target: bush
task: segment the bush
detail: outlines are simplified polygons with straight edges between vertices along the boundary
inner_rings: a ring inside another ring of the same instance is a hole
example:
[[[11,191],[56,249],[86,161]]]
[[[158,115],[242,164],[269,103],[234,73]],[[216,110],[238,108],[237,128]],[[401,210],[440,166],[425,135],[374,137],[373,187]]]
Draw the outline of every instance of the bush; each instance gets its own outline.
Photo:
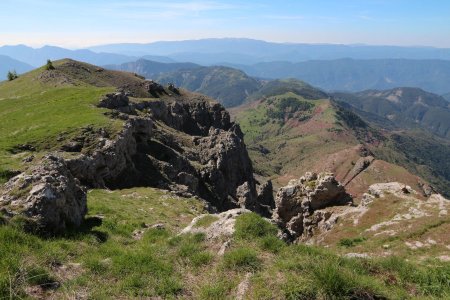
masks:
[[[274,225],[265,220],[260,216],[255,213],[247,213],[240,216],[236,219],[235,227],[235,231],[234,235],[238,238],[246,239],[250,239],[259,238],[267,236],[275,236],[278,230]]]
[[[261,260],[257,257],[257,253],[253,250],[249,248],[239,248],[229,252],[224,255],[224,267],[231,269],[239,269],[246,270],[250,271],[259,269],[261,265]]]
[[[8,81],[11,81],[17,78],[18,78],[18,76],[15,70],[11,71],[8,71],[7,76]]]

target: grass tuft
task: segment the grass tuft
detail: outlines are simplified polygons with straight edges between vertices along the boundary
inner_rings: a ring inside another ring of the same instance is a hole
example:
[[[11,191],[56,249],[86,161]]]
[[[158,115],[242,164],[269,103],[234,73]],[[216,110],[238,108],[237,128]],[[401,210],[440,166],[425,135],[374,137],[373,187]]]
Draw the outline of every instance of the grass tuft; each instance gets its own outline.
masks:
[[[257,254],[253,249],[241,247],[230,251],[225,254],[223,260],[225,268],[230,269],[242,270],[253,271],[257,270],[261,268],[262,263]]]
[[[241,239],[248,239],[250,240],[255,238],[259,238],[267,236],[275,236],[278,230],[275,225],[271,224],[256,213],[247,213],[242,215],[241,215],[236,219],[234,236]]]

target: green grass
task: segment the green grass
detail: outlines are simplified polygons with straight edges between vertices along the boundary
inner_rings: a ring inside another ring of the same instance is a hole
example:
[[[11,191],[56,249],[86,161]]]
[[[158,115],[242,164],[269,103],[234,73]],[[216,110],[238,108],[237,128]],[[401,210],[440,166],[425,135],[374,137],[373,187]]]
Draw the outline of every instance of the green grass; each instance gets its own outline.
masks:
[[[26,298],[25,288],[31,286],[49,286],[56,281],[61,282],[61,288],[44,291],[45,295],[62,299],[84,290],[91,299],[120,298],[151,298],[226,299],[235,297],[236,288],[247,272],[252,272],[247,298],[254,299],[355,299],[375,297],[385,297],[389,299],[422,298],[447,298],[450,294],[450,263],[428,261],[420,262],[407,262],[402,258],[359,259],[341,258],[328,249],[302,245],[289,245],[275,238],[276,231],[272,225],[257,215],[250,213],[239,216],[236,222],[236,233],[223,257],[215,254],[222,241],[217,244],[206,239],[204,234],[177,235],[195,217],[204,213],[203,207],[198,200],[177,198],[166,192],[150,188],[137,188],[116,191],[93,190],[88,195],[89,214],[87,223],[83,230],[69,233],[64,236],[47,239],[28,234],[18,228],[8,225],[0,225],[0,298]],[[62,277],[58,266],[68,266],[76,263],[78,268],[71,271],[70,276]],[[132,237],[135,230],[144,230],[140,240]],[[162,222],[166,229],[154,229],[149,225]]]
[[[228,269],[242,270],[249,271],[254,271],[260,268],[263,262],[258,258],[258,255],[256,251],[250,248],[244,247],[231,250],[224,255],[224,267]]]
[[[194,227],[203,227],[205,228],[209,226],[220,218],[217,218],[219,217],[209,214],[202,217],[198,220],[197,221],[194,225]]]
[[[123,121],[113,120],[103,115],[104,110],[94,107],[102,95],[113,90],[112,88],[79,87],[62,87],[47,90],[43,89],[36,89],[34,93],[29,94],[16,98],[7,98],[0,100],[0,146],[0,180],[5,181],[9,170],[20,168],[21,160],[27,155],[33,154],[26,151],[16,150],[17,145],[27,144],[33,146],[38,153],[56,149],[66,141],[79,133],[82,127],[91,126],[95,128],[104,128],[112,134],[120,129]],[[11,155],[17,152],[24,152],[24,154]],[[0,88],[0,99],[4,96]],[[63,138],[58,141],[59,135]]]
[[[274,225],[263,219],[255,213],[247,213],[240,216],[236,219],[234,236],[238,238],[251,240],[255,238],[259,238],[269,236],[273,236],[277,234],[277,229]]]
[[[62,237],[46,239],[33,236],[11,226],[0,226],[0,237],[2,241],[0,247],[0,299],[9,297],[12,293],[18,297],[24,297],[24,288],[29,285],[37,285],[56,280],[60,281],[53,266],[74,263],[81,263],[81,270],[74,280],[67,281],[60,292],[68,290],[88,289],[92,298],[102,298],[159,296],[166,297],[179,294],[184,287],[181,274],[176,270],[180,265],[184,268],[198,267],[210,263],[212,255],[203,249],[203,236],[181,236],[178,243],[169,242],[180,227],[188,224],[192,218],[203,212],[203,206],[196,199],[178,199],[165,192],[149,188],[140,188],[110,192],[101,190],[93,190],[88,195],[90,218],[82,231],[70,233]],[[142,224],[165,223],[166,229],[146,229]],[[144,228],[144,234],[141,240],[133,239],[133,231]],[[172,208],[168,210],[164,204],[168,205]]]

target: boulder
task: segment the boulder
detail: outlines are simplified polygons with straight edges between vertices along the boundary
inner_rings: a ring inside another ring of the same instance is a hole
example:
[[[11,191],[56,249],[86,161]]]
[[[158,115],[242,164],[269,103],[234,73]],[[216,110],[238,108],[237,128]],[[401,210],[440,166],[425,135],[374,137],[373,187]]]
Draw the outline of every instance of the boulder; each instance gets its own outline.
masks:
[[[27,220],[27,229],[34,231],[41,231],[49,233],[59,233],[70,227],[77,227],[82,224],[84,217],[87,212],[86,197],[86,190],[82,187],[77,179],[73,177],[63,159],[54,155],[46,155],[39,164],[32,167],[27,171],[16,176],[9,180],[5,185],[4,192],[0,197],[0,206],[10,218],[20,215]]]
[[[291,180],[288,185],[279,189],[275,199],[275,209],[273,218],[281,228],[285,229],[286,239],[295,240],[299,238],[304,239],[310,238],[315,229],[319,228],[329,230],[336,221],[332,216],[332,212],[325,210],[328,206],[347,205],[352,203],[352,199],[345,189],[336,179],[333,174],[325,173],[318,174],[308,172],[297,180]]]

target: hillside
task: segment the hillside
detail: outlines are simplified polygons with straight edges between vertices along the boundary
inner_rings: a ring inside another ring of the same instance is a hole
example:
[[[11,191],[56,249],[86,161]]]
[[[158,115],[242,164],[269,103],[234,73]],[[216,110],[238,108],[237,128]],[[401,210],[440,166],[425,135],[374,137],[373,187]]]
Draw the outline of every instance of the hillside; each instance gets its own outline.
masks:
[[[245,64],[231,66],[241,69],[251,76],[270,79],[287,78],[295,78],[308,82],[313,85],[329,91],[347,91],[354,92],[371,89],[389,89],[401,86],[415,87],[439,94],[448,92],[448,83],[450,79],[450,61],[444,60],[375,59],[367,60],[342,58],[335,60],[314,60],[298,62],[281,61],[268,62],[264,62],[252,65]]]
[[[126,71],[136,73],[148,79],[153,79],[164,84],[171,83],[190,91],[204,94],[215,99],[226,107],[231,107],[239,105],[245,101],[247,97],[255,92],[261,87],[261,83],[257,80],[247,75],[243,72],[237,69],[227,67],[217,66],[205,67],[191,63],[162,63],[140,59],[135,62],[126,63],[119,65],[109,65],[104,67],[109,69]]]
[[[247,97],[257,91],[261,85],[259,81],[247,75],[243,72],[239,70],[231,68],[218,66],[202,67],[191,69],[181,70],[159,75],[156,80],[162,83],[172,83],[183,88],[210,96],[218,101],[226,107],[231,107],[239,105],[243,103]]]
[[[104,67],[114,70],[118,70],[136,73],[148,79],[155,79],[163,73],[170,72],[187,69],[193,69],[201,66],[191,63],[177,63],[173,62],[169,63],[159,62],[146,59],[140,59],[134,62],[129,62],[118,65],[108,65]]]
[[[450,155],[450,148],[447,142],[423,133],[406,130],[400,131],[394,122],[389,125],[390,121],[377,115],[350,107],[333,100],[325,93],[301,82],[291,80],[279,85],[276,81],[270,82],[252,97],[258,100],[230,110],[233,118],[240,124],[245,135],[250,154],[258,174],[271,178],[280,184],[285,184],[291,179],[307,171],[316,171],[327,170],[335,173],[339,180],[345,182],[360,157],[374,154],[386,170],[372,179],[365,180],[367,185],[382,180],[400,181],[403,177],[411,186],[416,186],[421,179],[411,174],[419,174],[446,195],[450,193],[448,186],[450,178],[448,172],[449,168],[444,157]],[[353,185],[348,183],[351,192],[358,193],[365,190],[365,185],[360,183]],[[434,101],[441,104],[440,98],[430,97],[430,104]],[[346,94],[346,101],[350,102],[352,98]]]
[[[443,138],[450,138],[450,105],[443,97],[415,88],[396,88],[391,90],[379,91],[372,90],[356,93],[352,95],[335,93],[334,96],[338,99],[349,103],[359,109],[388,119],[400,127],[407,129],[418,127],[423,128]]]
[[[324,93],[302,82],[294,83],[291,91],[285,91],[287,80],[276,84],[285,92],[261,98],[236,111],[250,149],[250,157],[240,128],[220,104],[206,96],[147,80],[133,73],[107,70],[93,65],[67,59],[53,62],[53,68],[40,67],[12,81],[0,83],[0,175],[0,298],[101,299],[153,298],[158,299],[268,299],[366,299],[445,298],[450,296],[448,250],[449,202],[433,191],[425,182],[405,169],[372,156],[369,148],[378,146],[384,137],[355,114],[341,107]],[[288,185],[277,191],[263,177],[275,178],[275,186]],[[318,172],[302,174],[303,168]],[[383,227],[397,234],[392,238]],[[335,171],[338,181],[327,170]],[[255,178],[254,167],[260,175]]]

